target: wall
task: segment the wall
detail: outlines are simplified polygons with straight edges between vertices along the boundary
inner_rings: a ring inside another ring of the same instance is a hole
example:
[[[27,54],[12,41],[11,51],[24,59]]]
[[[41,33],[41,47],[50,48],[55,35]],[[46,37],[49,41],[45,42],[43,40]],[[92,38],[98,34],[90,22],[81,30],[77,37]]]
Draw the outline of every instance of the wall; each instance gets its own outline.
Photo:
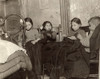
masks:
[[[6,15],[15,14],[20,14],[20,6],[18,4],[18,0],[9,0],[5,2],[6,4]]]
[[[0,16],[4,16],[4,2],[2,1],[0,1]]]
[[[24,1],[24,4],[26,1],[26,5],[24,7],[26,10],[26,14],[28,14],[24,17],[31,17],[34,23],[34,27],[36,27],[36,28],[42,25],[43,22],[47,20],[51,21],[54,26],[54,27],[58,27],[60,23],[60,7],[59,0],[22,0],[21,1]],[[21,0],[12,0],[8,0],[6,3],[6,7],[5,5],[6,9],[4,14],[4,10],[3,12],[4,8],[4,4],[0,2],[0,7],[1,7],[0,11],[0,15],[4,15],[2,16],[7,15],[14,13],[15,14],[20,14],[20,7],[18,1],[20,1]],[[22,7],[21,11],[23,9]]]
[[[41,25],[45,20],[49,20],[53,23],[54,27],[56,27],[61,23],[60,20],[60,7],[59,0],[23,0],[24,2],[27,1],[26,4],[28,5],[25,7],[27,10],[27,16],[31,17],[32,18],[34,23],[34,27],[37,27]],[[100,0],[69,0],[70,2],[70,20],[75,17],[79,17],[82,21],[83,26],[84,25],[88,25],[88,23],[87,22],[90,17],[95,16],[100,16],[100,8],[99,3],[100,5]],[[17,13],[20,14],[20,10],[18,2],[18,0],[8,0],[6,8],[7,8],[7,14],[13,13]],[[4,9],[3,9],[4,7],[3,2],[0,2],[0,15],[4,16]]]
[[[6,16],[12,14],[19,14],[23,15],[23,14],[21,14],[23,10],[23,12],[25,16],[24,17],[24,18],[29,17],[31,17],[33,21],[35,29],[36,28],[37,28],[41,26],[43,22],[47,20],[51,21],[54,27],[58,27],[60,23],[60,7],[59,0],[6,0],[3,2],[0,1],[0,9],[1,7],[0,12],[0,16]],[[11,20],[6,21],[6,26],[7,26],[6,30],[10,30],[10,31],[14,29],[18,26],[19,26],[18,21],[17,23],[15,18],[13,21]],[[34,34],[34,31],[33,32]]]
[[[34,27],[37,27],[41,25],[44,21],[48,20],[52,22],[55,28],[56,27],[60,24],[60,7],[59,0],[28,0],[28,5],[29,3],[28,7],[27,11],[28,10],[27,16],[31,17],[33,19],[34,23]]]
[[[83,24],[84,25],[88,25],[87,21],[90,20],[88,19],[94,16],[100,16],[100,0],[70,0],[70,19],[75,18],[73,17],[77,17],[81,19]]]
[[[0,16],[4,16],[3,17],[10,14],[20,14],[20,9],[19,8],[20,6],[18,4],[18,0],[6,0],[8,1],[4,0],[0,0]]]

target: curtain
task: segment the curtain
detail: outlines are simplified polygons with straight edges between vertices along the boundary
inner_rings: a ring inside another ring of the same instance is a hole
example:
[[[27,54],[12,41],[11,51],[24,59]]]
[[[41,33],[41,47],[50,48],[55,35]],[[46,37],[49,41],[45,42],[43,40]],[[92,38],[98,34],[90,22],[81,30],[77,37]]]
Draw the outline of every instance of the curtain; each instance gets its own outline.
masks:
[[[61,19],[61,23],[62,31],[62,35],[67,36],[69,32],[69,25],[70,13],[70,9],[69,0],[60,0],[60,7]]]
[[[30,0],[18,0],[19,2],[21,15],[24,17],[27,17],[28,15],[28,9],[29,11],[28,6],[29,5],[28,2]]]

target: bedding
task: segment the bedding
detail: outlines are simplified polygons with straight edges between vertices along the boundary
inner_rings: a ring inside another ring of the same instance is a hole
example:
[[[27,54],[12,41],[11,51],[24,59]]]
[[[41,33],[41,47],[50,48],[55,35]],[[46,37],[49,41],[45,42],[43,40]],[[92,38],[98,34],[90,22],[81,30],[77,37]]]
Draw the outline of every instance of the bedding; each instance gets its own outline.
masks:
[[[89,54],[86,53],[83,46],[82,45],[79,40],[70,40],[70,39],[66,37],[62,42],[47,42],[46,39],[43,39],[39,41],[35,44],[31,44],[33,43],[30,41],[27,43],[25,47],[26,47],[27,53],[29,56],[32,63],[33,69],[34,67],[35,72],[37,75],[42,74],[46,74],[50,76],[51,78],[52,79],[58,79],[59,76],[65,76],[67,78],[73,77],[84,78],[82,77],[86,78],[88,76],[89,72]]]

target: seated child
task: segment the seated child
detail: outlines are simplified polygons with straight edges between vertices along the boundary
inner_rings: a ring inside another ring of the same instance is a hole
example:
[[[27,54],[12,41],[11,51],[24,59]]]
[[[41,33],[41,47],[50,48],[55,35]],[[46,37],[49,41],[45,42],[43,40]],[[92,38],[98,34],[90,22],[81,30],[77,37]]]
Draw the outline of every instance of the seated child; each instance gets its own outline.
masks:
[[[81,39],[86,37],[86,34],[84,30],[80,29],[82,24],[80,19],[78,18],[73,18],[71,21],[71,28],[72,32],[73,33],[69,34],[68,38],[75,40],[79,38],[77,37],[80,36],[80,40]]]
[[[39,40],[40,40],[39,36],[38,31],[37,29],[33,29],[33,22],[31,18],[27,17],[28,18],[25,18],[26,27],[25,28],[25,37],[26,37],[24,41],[25,41],[25,43],[29,42],[30,41],[34,44]]]
[[[41,30],[41,34],[43,39],[47,39],[47,41],[56,41],[56,32],[52,31],[53,27],[51,22],[50,21],[46,21],[42,24],[43,28]]]
[[[72,69],[73,70],[71,75],[72,75],[73,78],[79,79],[83,78],[81,79],[86,79],[88,77],[89,73],[89,69],[88,64],[89,66],[88,62],[89,64],[89,57],[88,53],[85,52],[87,51],[85,51],[83,46],[81,44],[80,47],[81,50],[78,54],[76,51],[76,54],[74,50],[75,56],[74,54],[72,55],[76,57],[79,56],[79,57],[80,58],[76,61],[75,61],[73,66]],[[73,32],[68,38],[69,38],[73,40],[79,40],[81,42],[82,39],[86,38],[86,32],[82,29],[81,28],[82,24],[80,19],[78,18],[73,18],[71,21],[71,28]],[[80,56],[78,55],[82,55]],[[75,49],[75,46],[74,47]]]

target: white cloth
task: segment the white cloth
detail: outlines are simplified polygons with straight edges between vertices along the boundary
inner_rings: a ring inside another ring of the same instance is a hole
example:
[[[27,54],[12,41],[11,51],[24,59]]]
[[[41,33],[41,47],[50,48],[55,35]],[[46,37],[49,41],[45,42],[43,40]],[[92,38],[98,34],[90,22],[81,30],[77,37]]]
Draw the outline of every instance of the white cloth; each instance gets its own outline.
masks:
[[[5,63],[6,62],[8,57],[16,51],[21,50],[25,52],[26,52],[25,49],[22,48],[11,42],[5,40],[1,40],[0,38],[0,63]]]

